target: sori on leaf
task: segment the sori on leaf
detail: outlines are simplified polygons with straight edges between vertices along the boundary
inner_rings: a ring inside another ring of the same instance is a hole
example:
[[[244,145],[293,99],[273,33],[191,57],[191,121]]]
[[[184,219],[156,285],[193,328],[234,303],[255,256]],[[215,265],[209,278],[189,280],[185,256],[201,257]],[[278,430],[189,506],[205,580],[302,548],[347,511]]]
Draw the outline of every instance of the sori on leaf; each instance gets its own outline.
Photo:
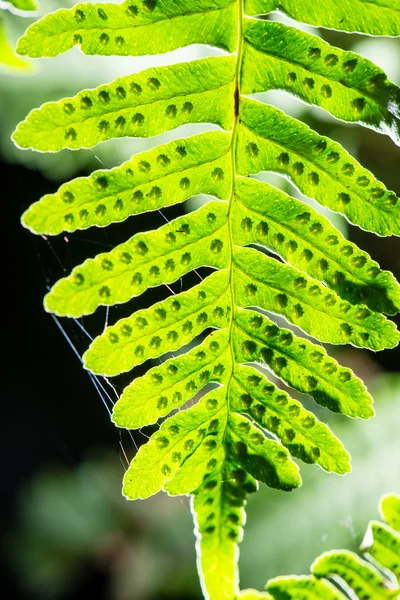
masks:
[[[90,258],[53,286],[45,300],[45,308],[59,316],[79,317],[93,313],[97,308],[126,302],[153,287],[172,283],[198,267],[208,266],[214,271],[195,287],[139,311],[107,328],[90,346],[84,356],[85,367],[96,374],[113,376],[187,345],[206,332],[203,342],[153,368],[129,384],[114,408],[113,419],[118,427],[137,428],[160,422],[160,428],[140,448],[124,478],[123,494],[129,499],[146,498],[163,489],[172,495],[191,494],[196,525],[198,560],[204,595],[212,600],[266,597],[239,590],[237,562],[247,494],[257,489],[258,482],[289,492],[302,483],[295,458],[342,475],[350,470],[349,455],[327,425],[268,379],[268,372],[329,410],[365,420],[373,415],[372,400],[361,380],[330,357],[322,347],[272,320],[278,315],[319,342],[380,350],[397,346],[400,336],[393,322],[385,316],[400,311],[400,288],[395,278],[344,236],[314,208],[253,177],[262,171],[275,172],[288,178],[298,190],[362,228],[382,236],[400,235],[400,201],[338,144],[271,106],[248,97],[256,92],[280,89],[325,110],[338,119],[376,129],[400,145],[399,114],[400,91],[374,63],[293,27],[265,19],[266,14],[278,8],[292,18],[318,26],[382,36],[400,36],[400,10],[397,0],[327,0],[321,4],[310,0],[163,0],[128,1],[121,4],[80,4],[69,10],[59,10],[34,23],[19,41],[18,52],[33,57],[52,57],[78,44],[84,54],[140,56],[165,52],[194,43],[214,46],[226,51],[224,55],[146,70],[33,110],[13,134],[16,145],[44,152],[91,147],[109,138],[154,136],[189,123],[210,123],[220,128],[176,140],[137,155],[119,167],[75,179],[28,208],[22,223],[34,233],[52,235],[123,221],[130,216],[178,204],[200,192],[212,197],[205,205],[152,231],[139,233],[109,252]]]

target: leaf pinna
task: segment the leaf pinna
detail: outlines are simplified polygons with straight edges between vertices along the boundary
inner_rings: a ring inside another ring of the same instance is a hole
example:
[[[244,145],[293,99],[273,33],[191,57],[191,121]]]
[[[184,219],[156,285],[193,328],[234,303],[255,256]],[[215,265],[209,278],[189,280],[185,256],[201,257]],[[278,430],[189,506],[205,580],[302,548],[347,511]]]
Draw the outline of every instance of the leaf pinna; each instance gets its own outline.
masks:
[[[197,42],[221,48],[226,54],[168,66],[154,67],[33,110],[13,134],[16,145],[43,152],[87,148],[114,137],[151,137],[189,123],[211,124],[212,130],[169,142],[135,156],[121,166],[68,182],[30,207],[23,216],[23,224],[34,233],[52,235],[120,222],[131,216],[176,205],[197,194],[210,196],[202,207],[178,217],[155,230],[139,233],[109,251],[88,259],[54,285],[44,300],[47,311],[76,318],[95,312],[98,307],[124,303],[161,284],[171,284],[202,266],[212,271],[199,284],[121,319],[96,338],[83,356],[86,369],[100,375],[115,376],[155,358],[163,360],[127,386],[112,412],[116,426],[136,429],[159,422],[159,428],[139,450],[125,476],[123,491],[128,499],[145,498],[163,489],[171,495],[192,494],[203,593],[212,600],[270,598],[269,594],[239,591],[237,548],[242,536],[246,494],[255,491],[259,482],[288,492],[302,483],[295,458],[341,475],[350,471],[350,456],[328,426],[275,384],[277,379],[332,411],[367,420],[374,414],[371,398],[361,380],[330,357],[319,342],[380,350],[397,346],[400,334],[387,316],[400,312],[400,287],[396,280],[314,208],[253,177],[264,171],[282,174],[305,195],[345,217],[353,224],[382,236],[400,235],[400,201],[338,144],[273,107],[248,97],[256,92],[281,89],[350,123],[355,122],[388,135],[399,145],[399,89],[370,61],[287,25],[265,20],[265,14],[278,8],[289,16],[310,24],[377,35],[400,35],[399,8],[394,0],[371,2],[339,0],[325,2],[256,0],[129,1],[122,4],[82,4],[50,14],[30,27],[19,43],[19,52],[33,57],[54,56],[78,44],[85,54],[143,55],[160,53]],[[340,598],[329,582],[314,580],[301,586],[321,598]],[[186,349],[175,357],[166,354]]]

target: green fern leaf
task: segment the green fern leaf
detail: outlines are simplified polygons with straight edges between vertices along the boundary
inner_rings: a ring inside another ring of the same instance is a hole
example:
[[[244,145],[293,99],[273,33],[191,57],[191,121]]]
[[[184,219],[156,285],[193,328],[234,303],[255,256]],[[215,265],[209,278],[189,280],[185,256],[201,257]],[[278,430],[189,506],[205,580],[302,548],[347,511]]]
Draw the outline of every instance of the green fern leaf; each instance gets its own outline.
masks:
[[[364,559],[353,552],[342,550],[335,550],[324,553],[315,560],[311,567],[313,575],[296,577],[292,576],[274,578],[268,582],[266,588],[274,600],[349,600],[377,600],[394,599],[399,597],[400,590],[392,575],[399,577],[398,564],[400,558],[398,535],[384,523],[376,522],[371,522],[361,548],[366,557]],[[394,495],[383,497],[381,505],[381,512],[389,514],[389,524],[393,514],[397,516],[400,498]]]
[[[1,15],[0,16],[0,70],[24,71],[28,71],[31,69],[30,65],[27,61],[16,55],[14,50],[7,36],[6,25]]]
[[[400,7],[397,0],[351,0],[351,4],[346,0],[326,0],[322,3],[318,4],[310,0],[244,0],[245,12],[249,15],[257,15],[270,12],[278,9],[297,21],[308,23],[312,25],[352,32],[357,32],[380,36],[400,36]]]
[[[33,0],[5,0],[6,4],[8,3],[13,7],[21,11],[35,11],[37,8],[37,3]]]
[[[139,233],[110,251],[90,258],[54,285],[44,300],[46,309],[60,316],[82,317],[101,307],[124,303],[153,287],[172,283],[203,265],[213,269],[198,285],[139,311],[106,328],[84,354],[84,367],[97,374],[115,376],[153,359],[162,360],[128,385],[113,409],[113,420],[118,427],[135,428],[162,423],[134,458],[124,478],[124,494],[129,499],[144,498],[163,490],[172,495],[191,494],[203,591],[210,600],[235,600],[239,598],[345,598],[330,582],[313,576],[272,581],[267,593],[239,592],[237,553],[245,517],[246,494],[255,491],[259,482],[288,492],[302,483],[295,458],[339,474],[350,472],[350,457],[330,428],[267,379],[268,372],[331,410],[355,418],[370,418],[373,414],[372,400],[362,382],[348,369],[342,368],[322,347],[271,321],[276,314],[318,341],[381,350],[397,346],[400,336],[393,322],[384,317],[400,311],[400,288],[397,281],[313,208],[250,176],[269,170],[289,178],[300,191],[364,229],[383,235],[400,234],[400,201],[339,145],[278,110],[243,95],[270,89],[283,89],[340,117],[388,133],[398,142],[398,90],[373,63],[280,23],[243,17],[279,7],[269,0],[174,2],[147,2],[80,6],[50,15],[29,28],[19,45],[20,52],[32,56],[54,56],[78,43],[87,54],[154,54],[194,43],[208,44],[237,53],[151,69],[37,108],[18,126],[13,139],[20,147],[53,152],[65,148],[88,148],[110,138],[155,136],[188,123],[207,123],[222,128],[171,142],[135,156],[120,167],[66,183],[56,193],[45,196],[23,215],[23,224],[35,233],[54,235],[122,221],[130,216],[178,204],[201,192],[212,197],[202,207],[147,233]],[[345,0],[318,7],[309,2],[286,1],[278,8],[301,20],[375,34],[398,35],[398,12],[389,0],[356,3],[353,11]],[[325,567],[340,569],[337,557]],[[173,358],[167,353],[186,350]],[[346,559],[346,570],[355,565]]]
[[[146,0],[137,4],[134,0],[128,0],[121,5],[109,4],[79,4],[68,10],[60,10],[32,25],[20,40],[18,50],[20,54],[35,57],[52,57],[64,52],[78,44],[86,55],[143,55],[167,52],[186,45],[197,43],[215,45],[232,52],[235,48],[236,31],[234,27],[235,5],[232,0],[177,0],[161,3],[154,0]]]

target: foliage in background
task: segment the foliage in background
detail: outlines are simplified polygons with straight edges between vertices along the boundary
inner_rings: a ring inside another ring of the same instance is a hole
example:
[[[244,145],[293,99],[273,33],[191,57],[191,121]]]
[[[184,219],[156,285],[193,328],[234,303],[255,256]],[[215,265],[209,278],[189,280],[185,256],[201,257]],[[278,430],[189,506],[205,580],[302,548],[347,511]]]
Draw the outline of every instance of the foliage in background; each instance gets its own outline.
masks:
[[[8,38],[5,20],[2,13],[0,11],[0,68],[9,69],[12,71],[25,70],[30,70],[30,64],[25,60],[16,55],[14,50]],[[6,3],[0,3],[0,10],[3,8],[15,9],[22,12],[22,14],[26,11],[35,11],[37,7],[33,0],[6,0]]]
[[[144,54],[165,51],[194,42],[209,43],[233,51],[238,41],[236,58],[222,57],[145,71],[32,112],[13,137],[19,145],[45,151],[91,146],[110,137],[154,135],[188,122],[212,122],[233,131],[232,136],[214,131],[156,148],[111,172],[98,172],[86,180],[78,179],[35,205],[24,216],[25,225],[38,233],[54,234],[122,220],[131,215],[181,202],[200,191],[226,201],[214,202],[151,233],[139,234],[110,253],[87,262],[55,286],[47,298],[47,308],[61,315],[82,316],[102,305],[124,302],[161,283],[172,283],[190,271],[205,265],[219,269],[200,285],[120,322],[96,340],[86,355],[86,365],[96,373],[113,375],[187,344],[209,327],[218,328],[201,346],[150,371],[126,389],[113,415],[118,426],[141,428],[181,406],[211,381],[221,384],[190,409],[172,416],[139,452],[125,478],[125,494],[131,498],[148,496],[163,488],[173,494],[195,493],[203,572],[210,597],[231,598],[237,593],[236,548],[241,536],[245,493],[256,489],[256,480],[287,490],[300,485],[299,473],[284,446],[295,456],[341,474],[349,470],[348,455],[329,429],[298,403],[266,381],[264,373],[244,364],[261,362],[292,387],[313,396],[317,403],[341,413],[366,418],[372,415],[371,401],[361,382],[347,369],[342,369],[318,347],[273,323],[258,312],[242,310],[256,306],[282,316],[321,341],[380,349],[397,345],[398,336],[392,323],[378,313],[395,314],[399,309],[399,291],[394,278],[341,236],[340,232],[311,208],[262,183],[243,177],[263,170],[276,171],[291,178],[301,191],[366,229],[385,235],[399,233],[397,196],[389,192],[339,146],[277,110],[240,96],[268,89],[284,89],[348,122],[357,121],[398,138],[396,108],[400,92],[374,64],[284,25],[242,18],[240,6],[221,1],[218,10],[184,15],[177,3],[143,2],[140,11],[135,4],[101,7],[87,5],[52,15],[30,28],[18,46],[21,54],[52,56],[78,43],[86,53]],[[326,25],[349,30],[356,27],[375,34],[398,35],[395,10],[382,8],[378,25],[376,8],[359,3],[353,13],[325,8]],[[288,13],[306,19],[312,14],[307,2],[299,14],[289,2]],[[281,263],[247,245],[267,248],[287,262]],[[148,26],[144,35],[135,36],[133,23]],[[159,473],[149,478],[142,474],[159,462]],[[262,4],[248,2],[248,14],[256,14]],[[132,405],[132,397],[143,396],[143,406]],[[192,10],[212,8],[203,2],[193,4]],[[182,39],[182,19],[188,36]]]

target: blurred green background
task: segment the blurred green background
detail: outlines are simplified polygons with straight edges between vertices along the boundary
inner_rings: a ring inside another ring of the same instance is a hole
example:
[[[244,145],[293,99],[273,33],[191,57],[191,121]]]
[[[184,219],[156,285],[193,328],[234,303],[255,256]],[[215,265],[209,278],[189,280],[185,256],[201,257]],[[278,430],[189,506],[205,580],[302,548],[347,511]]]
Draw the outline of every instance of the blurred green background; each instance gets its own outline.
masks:
[[[83,57],[77,48],[58,58],[37,60],[31,74],[17,75],[0,71],[0,172],[7,260],[2,261],[5,306],[3,310],[3,405],[5,412],[1,437],[3,464],[2,555],[5,577],[3,587],[12,599],[79,599],[95,593],[99,600],[200,600],[201,594],[196,571],[192,517],[188,498],[171,499],[165,494],[131,504],[123,499],[120,492],[126,459],[132,459],[136,446],[146,441],[146,432],[137,432],[131,437],[113,426],[105,409],[138,370],[111,383],[91,379],[80,365],[78,357],[88,346],[87,330],[92,335],[131,311],[169,295],[167,288],[76,323],[55,320],[42,309],[42,298],[48,286],[83,259],[105,250],[140,230],[157,227],[165,221],[160,213],[145,215],[111,227],[54,239],[36,238],[20,227],[20,215],[32,202],[70,178],[117,165],[135,153],[171,139],[201,130],[189,126],[151,140],[122,140],[106,142],[91,150],[46,155],[17,149],[9,139],[14,127],[32,108],[153,65],[167,64],[220,52],[199,46],[152,58]],[[268,578],[281,574],[309,572],[309,565],[319,552],[337,547],[356,549],[362,538],[369,518],[378,518],[378,499],[384,492],[400,493],[400,350],[373,353],[350,348],[329,347],[331,354],[363,378],[375,398],[377,417],[365,423],[334,415],[301,397],[306,405],[327,421],[352,454],[353,473],[343,477],[326,474],[317,467],[301,465],[304,487],[290,495],[263,487],[248,502],[248,515],[240,561],[242,586],[262,588]],[[341,143],[391,189],[400,194],[400,149],[385,137],[373,131],[340,123],[319,109],[309,107],[281,92],[258,95]],[[385,69],[392,80],[400,84],[400,41],[312,30],[333,44],[365,54]],[[352,239],[400,279],[400,239],[381,239],[350,226],[335,214],[335,223]],[[4,14],[13,42],[34,19]],[[67,0],[42,0],[40,14],[75,3]],[[195,205],[198,199],[163,212],[169,220]],[[276,175],[264,177],[299,198],[289,183]],[[192,276],[184,284],[196,283]]]

